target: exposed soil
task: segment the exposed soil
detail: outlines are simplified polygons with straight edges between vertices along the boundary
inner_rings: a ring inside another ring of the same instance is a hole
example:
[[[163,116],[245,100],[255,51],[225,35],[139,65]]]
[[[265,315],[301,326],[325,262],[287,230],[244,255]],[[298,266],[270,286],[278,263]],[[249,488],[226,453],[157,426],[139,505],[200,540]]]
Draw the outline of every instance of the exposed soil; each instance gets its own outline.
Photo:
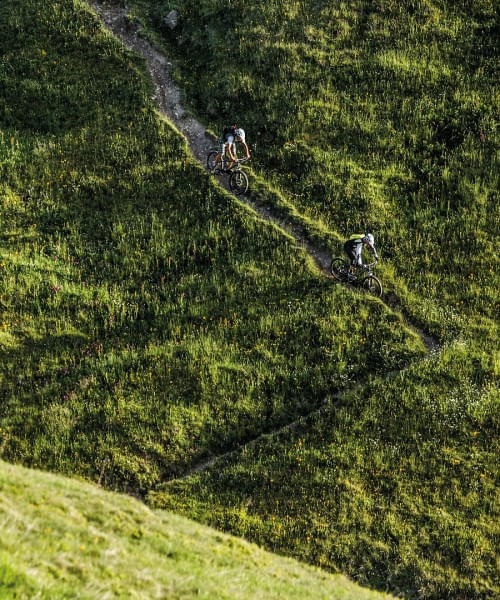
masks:
[[[204,126],[191,116],[187,114],[181,104],[181,92],[171,76],[172,66],[167,57],[152,46],[145,38],[140,35],[140,24],[130,24],[127,19],[127,7],[105,4],[93,1],[89,3],[110,31],[123,42],[126,47],[137,52],[145,58],[154,84],[155,94],[153,98],[156,102],[161,113],[178,128],[188,141],[193,153],[198,160],[203,161],[213,142],[208,135]]]

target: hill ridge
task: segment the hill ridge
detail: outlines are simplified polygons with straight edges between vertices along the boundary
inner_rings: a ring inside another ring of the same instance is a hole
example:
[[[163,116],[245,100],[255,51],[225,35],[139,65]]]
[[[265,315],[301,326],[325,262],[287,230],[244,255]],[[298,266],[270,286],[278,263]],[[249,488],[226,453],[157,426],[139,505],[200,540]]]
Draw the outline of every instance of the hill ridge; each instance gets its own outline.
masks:
[[[325,599],[390,599],[390,595],[361,587],[341,575],[333,575],[291,559],[270,553],[249,542],[225,534],[169,512],[153,509],[129,496],[104,490],[95,484],[6,463],[0,460],[0,521],[3,525],[0,540],[0,595],[1,599],[114,598],[166,598],[245,599],[291,598],[305,600],[313,589],[315,597]]]

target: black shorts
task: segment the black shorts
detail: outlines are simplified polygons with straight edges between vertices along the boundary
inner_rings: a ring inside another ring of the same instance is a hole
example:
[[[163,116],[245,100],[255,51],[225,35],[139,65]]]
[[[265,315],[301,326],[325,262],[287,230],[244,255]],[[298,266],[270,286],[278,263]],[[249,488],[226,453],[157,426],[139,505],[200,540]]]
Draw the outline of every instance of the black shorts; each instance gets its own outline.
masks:
[[[356,248],[356,243],[350,240],[348,240],[344,245],[344,250],[348,256],[350,260],[351,264],[357,263]]]

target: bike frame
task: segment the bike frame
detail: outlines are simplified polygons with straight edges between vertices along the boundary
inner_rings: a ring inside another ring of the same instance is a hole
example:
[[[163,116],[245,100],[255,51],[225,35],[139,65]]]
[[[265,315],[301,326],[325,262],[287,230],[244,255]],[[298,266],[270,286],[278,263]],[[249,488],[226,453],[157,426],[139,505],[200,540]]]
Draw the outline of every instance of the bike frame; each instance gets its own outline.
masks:
[[[241,163],[249,161],[250,159],[246,157],[236,158],[229,170],[240,168]],[[227,156],[221,154],[221,170],[228,170],[227,164],[232,160],[225,157]],[[213,151],[220,153],[220,148],[216,147],[212,147],[208,152],[209,155]]]
[[[360,279],[364,275],[373,275],[373,271],[378,261],[373,261],[375,262],[360,265],[356,265],[356,273],[352,273],[353,278],[354,276],[353,282]]]

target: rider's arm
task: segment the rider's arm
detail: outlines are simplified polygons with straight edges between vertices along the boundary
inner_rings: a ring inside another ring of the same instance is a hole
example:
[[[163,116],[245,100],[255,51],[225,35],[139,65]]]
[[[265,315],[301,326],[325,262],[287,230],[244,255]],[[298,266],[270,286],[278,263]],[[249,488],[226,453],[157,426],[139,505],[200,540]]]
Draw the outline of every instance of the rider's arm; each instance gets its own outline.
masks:
[[[370,244],[369,242],[365,242],[366,245],[369,249],[372,254],[377,261],[378,259],[378,255],[374,245]]]
[[[247,159],[250,159],[250,154],[248,146],[246,143],[247,142],[241,142],[245,150]]]

